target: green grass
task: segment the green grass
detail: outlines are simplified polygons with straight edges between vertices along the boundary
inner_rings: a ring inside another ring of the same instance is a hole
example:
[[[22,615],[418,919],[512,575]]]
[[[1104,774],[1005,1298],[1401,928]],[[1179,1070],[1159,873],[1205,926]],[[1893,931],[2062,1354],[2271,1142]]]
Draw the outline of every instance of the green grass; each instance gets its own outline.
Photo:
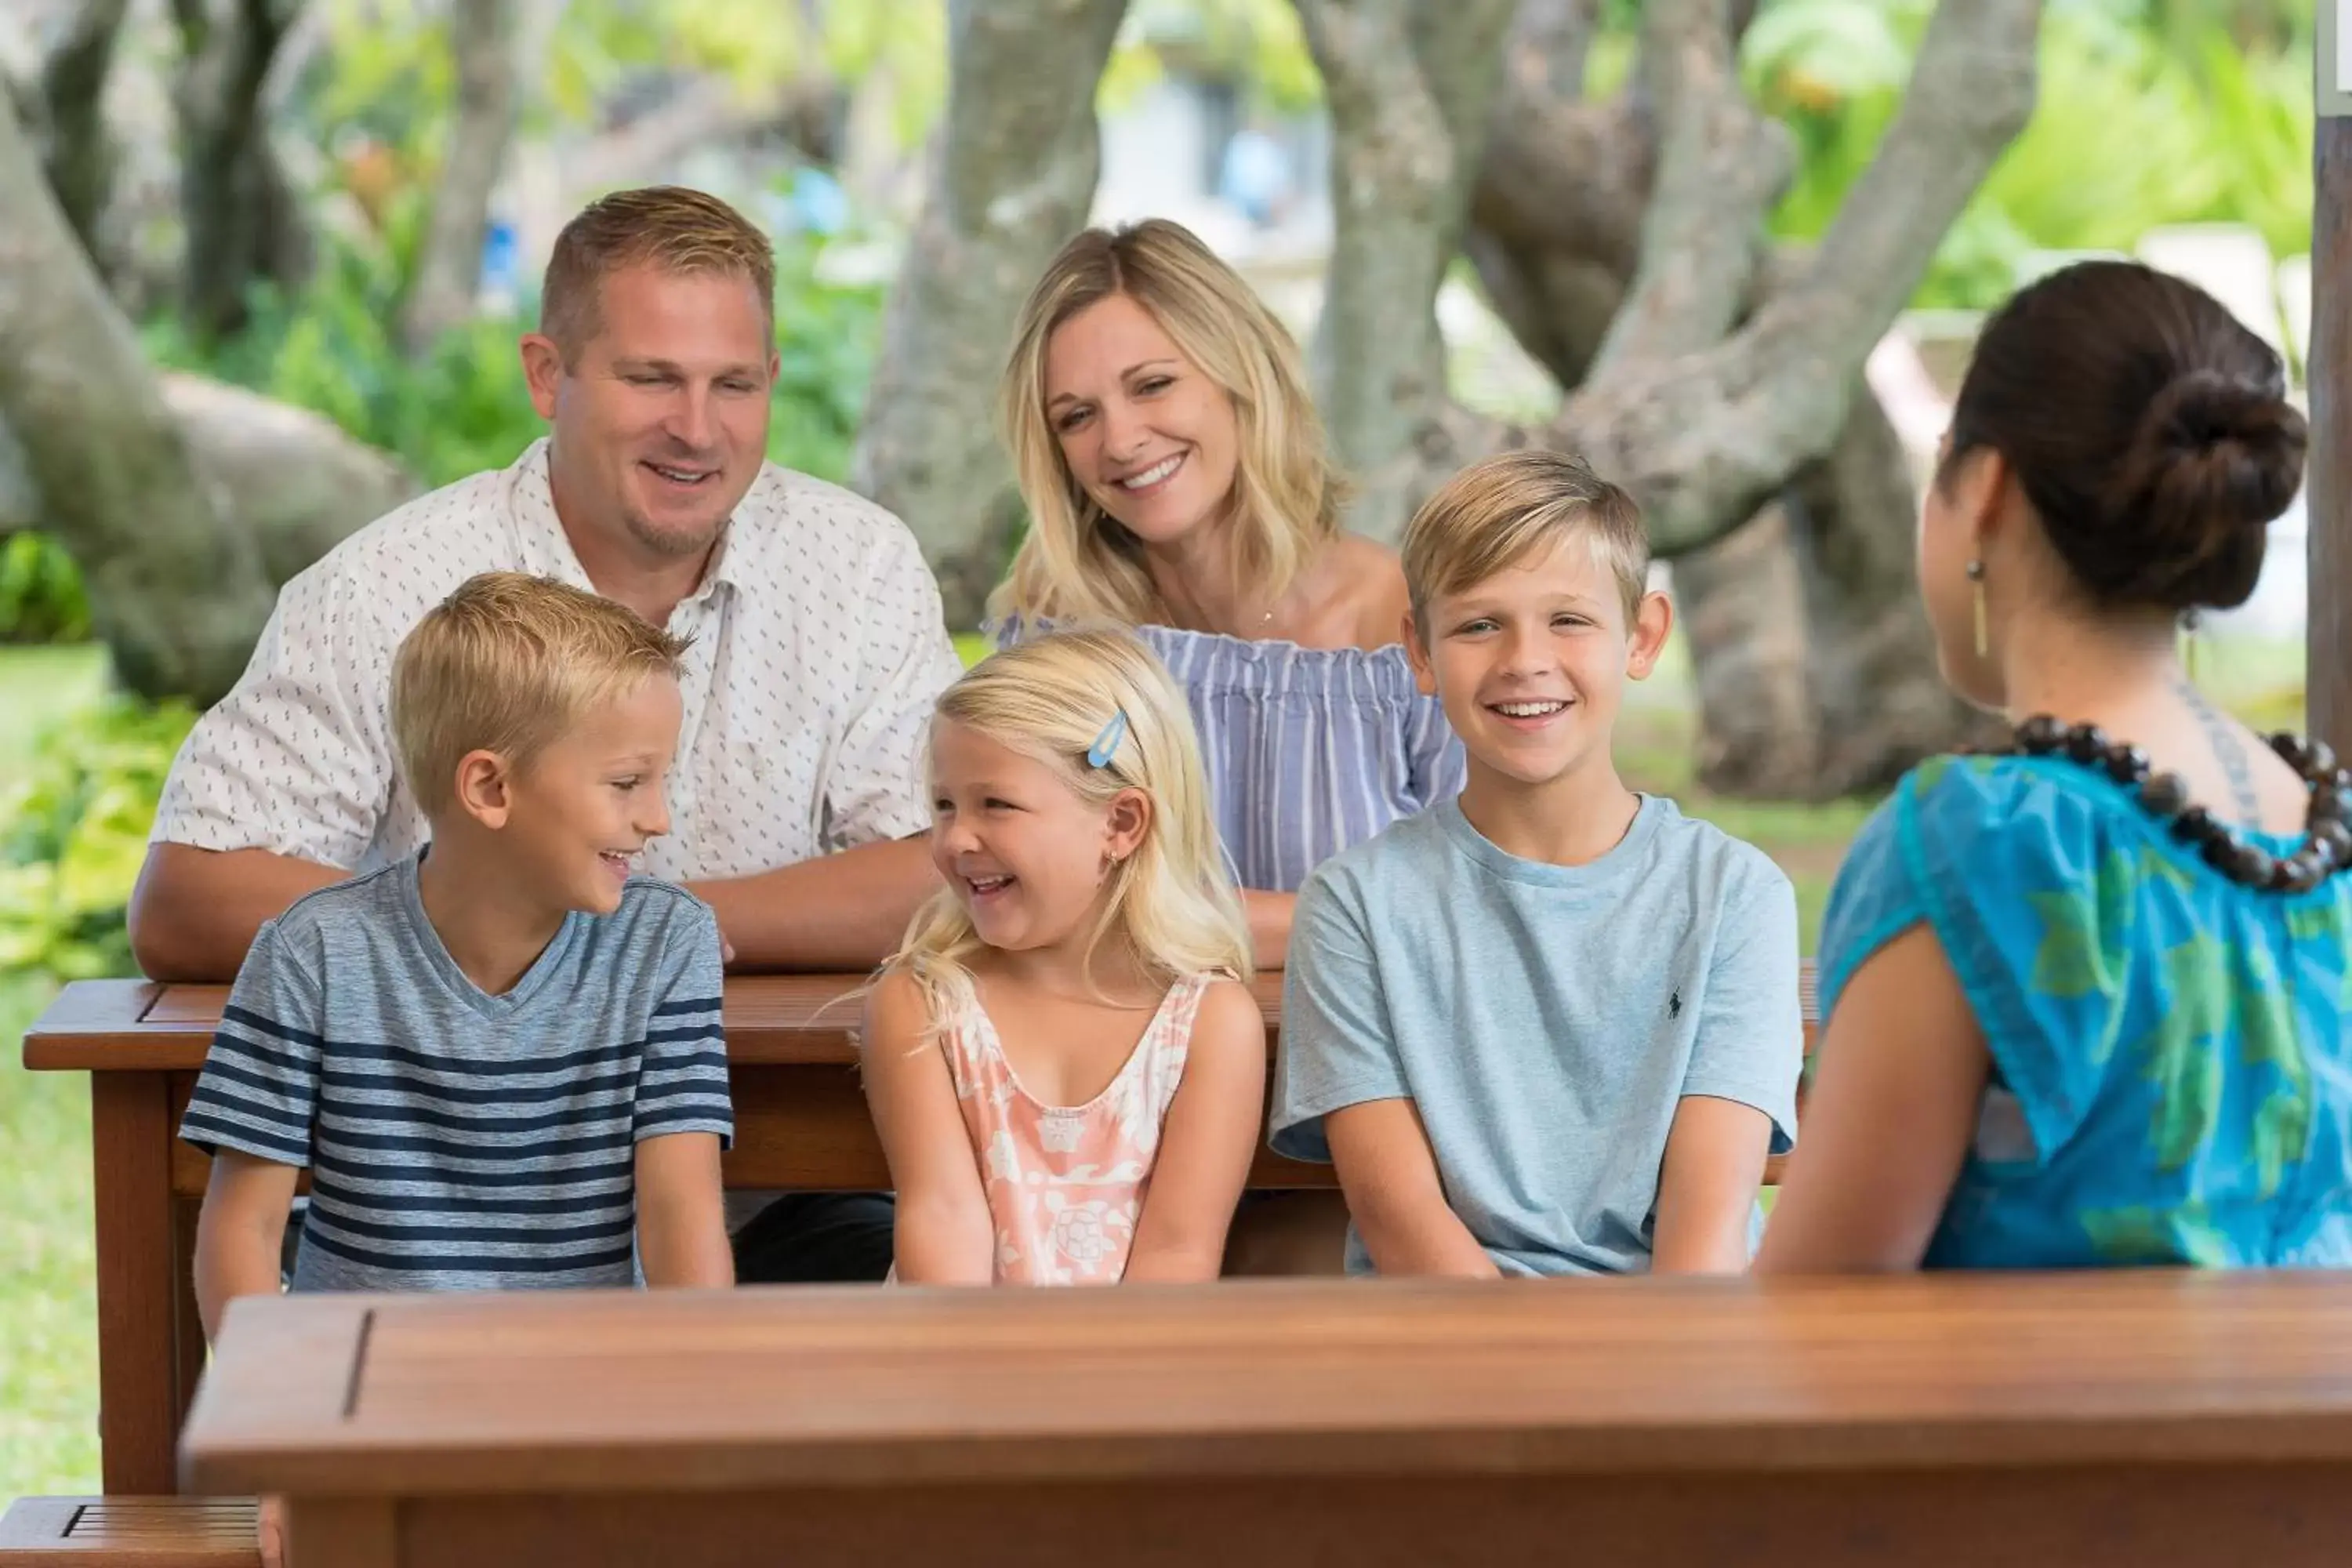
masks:
[[[0,986],[0,1503],[21,1494],[95,1492],[99,1487],[96,1329],[88,1080],[77,1075],[26,1072],[21,1066],[20,1033],[51,994],[47,984],[19,976]]]
[[[21,1065],[20,1034],[53,994],[51,985],[34,977],[0,975],[0,1503],[23,1493],[98,1490],[96,1325],[88,1080],[73,1075],[25,1072]],[[105,689],[105,658],[97,647],[0,648],[0,795],[40,734],[98,700]]]
[[[104,693],[107,678],[107,657],[98,644],[58,647],[0,647],[0,789],[14,780],[15,772],[37,739],[54,725],[96,701]]]

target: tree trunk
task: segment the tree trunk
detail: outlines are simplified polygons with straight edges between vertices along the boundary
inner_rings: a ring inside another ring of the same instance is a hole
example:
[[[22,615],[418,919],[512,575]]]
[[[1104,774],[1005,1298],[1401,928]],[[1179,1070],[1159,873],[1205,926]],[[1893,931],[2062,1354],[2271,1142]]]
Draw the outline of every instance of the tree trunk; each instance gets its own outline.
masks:
[[[1974,721],[1942,685],[1912,578],[1912,524],[1916,504],[1902,447],[1865,386],[1859,389],[1826,459],[1801,467],[1783,500],[1717,546],[1676,553],[1674,582],[1701,700],[1700,778],[1712,788],[1740,795],[1820,797],[1885,784],[1913,761],[1974,735]],[[1622,318],[1658,163],[1653,115],[1671,111],[1631,93],[1612,104],[1572,104],[1560,98],[1561,84],[1576,76],[1535,51],[1523,12],[1493,139],[1473,202],[1474,227],[1465,245],[1497,311],[1524,347],[1569,388],[1590,376],[1604,333]],[[1809,269],[1802,255],[1788,253],[1766,264],[1759,296],[1794,287]],[[1581,51],[1574,35],[1551,47]],[[1736,321],[1753,319],[1734,299]]]
[[[1513,0],[1294,0],[1323,82],[1333,130],[1331,187],[1335,229],[1326,291],[1311,353],[1319,406],[1329,437],[1357,489],[1349,522],[1358,531],[1393,541],[1420,498],[1423,471],[1417,437],[1447,404],[1445,354],[1433,308],[1439,285],[1459,247],[1471,189],[1484,149]]]
[[[1126,0],[1046,0],[1018,7],[981,0],[950,0],[949,107],[930,157],[924,206],[885,313],[884,337],[853,462],[854,486],[901,517],[914,532],[939,577],[950,626],[975,626],[1001,570],[1016,511],[1003,503],[1011,471],[993,434],[992,405],[1013,321],[1047,260],[1087,216],[1100,163],[1094,94],[1126,7]]]
[[[103,100],[116,41],[128,8],[128,0],[84,0],[48,42],[41,64],[39,86],[44,169],[55,195],[69,224],[93,258],[105,256],[100,226],[112,186],[116,151],[104,121]]]
[[[403,310],[399,335],[404,352],[413,356],[423,353],[443,333],[470,319],[480,276],[489,205],[517,123],[520,97],[517,0],[461,0],[449,16],[448,47],[457,68],[457,104],[436,178],[417,272]]]
[[[300,0],[171,0],[182,38],[183,60],[173,91],[182,140],[181,205],[185,238],[182,306],[189,323],[200,333],[220,336],[236,332],[247,319],[247,289],[257,279],[290,284],[308,273],[311,248],[299,207],[270,142],[262,96],[275,53],[299,8]]]
[[[270,590],[254,539],[224,516],[216,489],[199,470],[126,321],[110,300],[54,198],[15,114],[0,119],[0,409],[22,445],[50,528],[85,574],[100,633],[112,648],[118,678],[136,692],[214,697],[232,684],[271,605]]]
[[[0,532],[35,525],[57,536],[84,574],[100,635],[110,647],[119,680],[141,695],[215,700],[240,674],[281,584],[353,531],[415,494],[416,483],[388,456],[351,439],[329,420],[196,375],[154,374],[58,210],[14,114],[0,114]]]

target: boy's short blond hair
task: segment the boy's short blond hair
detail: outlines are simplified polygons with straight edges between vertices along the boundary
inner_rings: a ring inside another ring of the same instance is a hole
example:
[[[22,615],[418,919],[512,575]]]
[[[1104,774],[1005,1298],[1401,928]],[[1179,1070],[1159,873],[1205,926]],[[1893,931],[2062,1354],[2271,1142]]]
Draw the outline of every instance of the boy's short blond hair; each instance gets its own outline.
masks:
[[[1427,608],[1433,600],[1465,592],[1483,581],[1570,538],[1583,540],[1616,580],[1630,626],[1646,592],[1651,554],[1639,510],[1626,490],[1599,477],[1579,456],[1530,449],[1500,454],[1465,468],[1427,500],[1406,525],[1401,559],[1416,629],[1427,638]]]
[[[599,704],[629,695],[646,679],[660,674],[675,679],[688,641],[652,626],[624,605],[554,580],[514,572],[491,572],[469,578],[424,617],[399,645],[391,677],[390,716],[395,750],[405,783],[428,817],[445,812],[454,805],[456,769],[466,754],[490,750],[519,769]]]

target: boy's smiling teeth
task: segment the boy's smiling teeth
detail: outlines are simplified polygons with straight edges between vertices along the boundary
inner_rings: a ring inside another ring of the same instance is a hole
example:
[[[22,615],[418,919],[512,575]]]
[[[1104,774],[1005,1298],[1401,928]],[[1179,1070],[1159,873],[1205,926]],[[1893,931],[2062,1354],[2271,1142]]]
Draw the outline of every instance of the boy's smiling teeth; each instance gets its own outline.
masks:
[[[1545,716],[1563,710],[1569,705],[1565,700],[1550,700],[1538,701],[1500,702],[1491,705],[1498,711],[1507,716],[1526,718]]]

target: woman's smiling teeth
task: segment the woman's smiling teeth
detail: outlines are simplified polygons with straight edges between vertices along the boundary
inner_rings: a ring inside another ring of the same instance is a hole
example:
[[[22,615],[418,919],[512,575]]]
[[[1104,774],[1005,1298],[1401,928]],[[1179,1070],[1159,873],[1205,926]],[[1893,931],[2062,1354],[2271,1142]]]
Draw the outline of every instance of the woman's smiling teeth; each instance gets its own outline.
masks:
[[[1118,480],[1119,486],[1132,494],[1154,489],[1174,475],[1184,460],[1185,454],[1178,453],[1139,473]]]
[[[982,877],[966,877],[965,881],[975,897],[983,897],[1001,891],[1012,884],[1015,879],[1007,874]]]

